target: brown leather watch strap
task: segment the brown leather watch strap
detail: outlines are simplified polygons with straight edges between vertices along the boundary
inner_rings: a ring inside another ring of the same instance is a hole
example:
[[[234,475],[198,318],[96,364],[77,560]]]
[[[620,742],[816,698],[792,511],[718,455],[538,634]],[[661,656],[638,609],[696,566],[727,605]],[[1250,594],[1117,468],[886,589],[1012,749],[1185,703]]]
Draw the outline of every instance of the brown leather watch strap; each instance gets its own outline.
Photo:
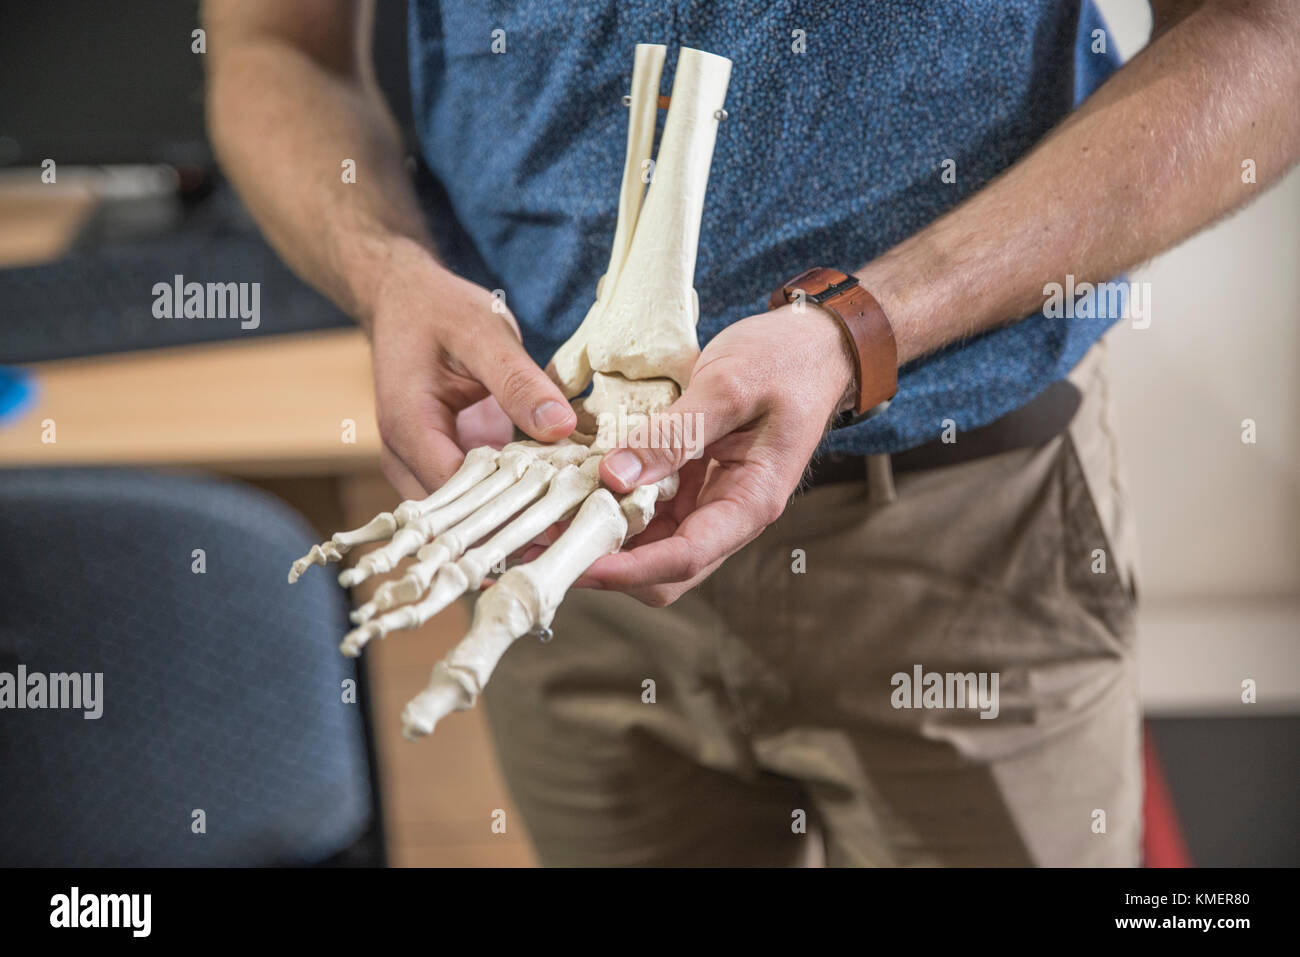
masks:
[[[892,399],[897,391],[897,348],[891,324],[877,300],[854,277],[826,267],[814,267],[790,279],[769,298],[769,308],[775,308],[798,299],[802,291],[803,301],[821,307],[838,320],[849,342],[856,368],[855,420],[860,421],[869,412]]]

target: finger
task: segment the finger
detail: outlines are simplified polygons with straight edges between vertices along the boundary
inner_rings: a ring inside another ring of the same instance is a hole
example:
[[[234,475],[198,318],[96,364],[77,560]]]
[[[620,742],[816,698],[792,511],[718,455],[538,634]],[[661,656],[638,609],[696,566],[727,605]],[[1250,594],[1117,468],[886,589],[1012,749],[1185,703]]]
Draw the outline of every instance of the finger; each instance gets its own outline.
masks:
[[[641,533],[635,536],[636,546],[647,544],[674,535],[678,527],[678,522],[670,516],[656,516]]]
[[[679,473],[680,483],[677,493],[670,499],[658,503],[655,514],[646,529],[633,538],[637,547],[661,540],[675,534],[682,518],[696,507],[699,494],[708,474],[708,462],[701,460],[689,462]],[[590,567],[595,570],[596,578],[581,577],[574,587],[602,587],[599,578],[607,557],[601,557]],[[631,545],[625,542],[625,549],[631,550]]]
[[[568,435],[576,425],[576,415],[560,390],[528,355],[519,339],[507,323],[494,316],[475,329],[476,336],[462,351],[458,358],[475,378],[486,387],[515,425],[534,439],[546,442],[555,441]]]
[[[439,488],[454,474],[463,462],[464,454],[452,435],[436,427],[420,428],[408,425],[389,442],[389,446],[402,463],[426,490],[426,495]]]
[[[643,588],[629,589],[626,594],[651,607],[661,608],[670,605],[688,591],[709,577],[724,561],[725,561],[725,557],[712,563],[703,571],[688,582],[656,585]]]
[[[456,418],[447,404],[433,392],[411,387],[409,381],[402,381],[392,375],[376,379],[376,400],[379,431],[382,441],[427,490],[425,494],[439,488],[460,467],[464,454],[456,440]]]
[[[670,499],[657,503],[657,514],[665,514],[674,517],[674,526],[687,514],[696,507],[710,469],[710,460],[706,449],[706,457],[689,462],[678,471],[679,484],[677,492]]]
[[[614,572],[618,573],[618,562],[613,560],[634,550],[630,548],[626,551],[600,557],[577,579],[572,587],[577,588],[604,588],[611,561],[614,565]],[[669,538],[676,532],[677,524],[671,519],[656,519],[636,538],[636,550],[649,544]]]
[[[742,531],[734,525],[724,533],[700,539],[689,535],[688,518],[674,535],[626,551],[605,556],[587,570],[587,576],[599,582],[602,587],[627,591],[659,584],[687,581],[699,574],[712,563],[732,552],[749,540],[749,528]],[[716,503],[691,514],[697,521],[690,527],[699,533],[715,520],[714,512],[728,512],[726,503]]]
[[[689,463],[679,472],[680,484],[678,491],[671,499],[658,503],[655,514],[647,528],[633,539],[637,547],[661,540],[675,534],[683,517],[695,509],[701,489],[709,471],[709,462],[696,460]],[[590,568],[597,577],[590,579],[591,584],[581,584],[577,587],[601,587],[599,578],[606,566],[607,557],[601,557]],[[625,542],[625,550],[630,551],[634,546]],[[585,583],[590,580],[585,577],[579,581]]]
[[[666,410],[651,420],[653,433],[635,448],[622,448],[606,454],[601,463],[601,478],[610,487],[621,492],[628,492],[640,485],[650,484],[677,471],[687,462],[702,455],[706,448],[724,436],[745,425],[757,415],[742,378],[723,369],[706,366],[696,372],[685,392]]]
[[[493,397],[489,395],[461,410],[456,416],[456,433],[458,446],[465,452],[480,446],[490,446],[499,450],[513,439],[514,426]]]
[[[588,575],[599,580],[604,587],[626,590],[667,583],[688,582],[703,574],[712,565],[730,555],[758,536],[774,516],[773,506],[749,502],[733,493],[737,490],[729,486],[726,496],[706,502],[686,517],[672,536],[605,557],[587,571]]]
[[[712,461],[697,500],[698,507],[685,516],[673,536],[603,558],[599,569],[594,566],[588,573],[600,578],[605,587],[627,590],[657,584],[689,581],[698,577],[713,563],[727,557],[758,536],[764,528],[781,514],[795,479],[784,474],[788,471],[764,455],[757,454],[742,462]]]
[[[404,500],[416,500],[424,498],[429,493],[395,453],[385,444],[381,446],[380,469],[385,478]]]

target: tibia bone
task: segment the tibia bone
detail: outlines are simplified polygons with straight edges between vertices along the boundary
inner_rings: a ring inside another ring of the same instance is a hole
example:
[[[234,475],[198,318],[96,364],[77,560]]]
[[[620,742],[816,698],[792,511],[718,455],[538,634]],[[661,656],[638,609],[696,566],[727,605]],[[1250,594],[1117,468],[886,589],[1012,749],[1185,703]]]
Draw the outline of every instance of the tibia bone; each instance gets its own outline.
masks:
[[[666,46],[654,44],[638,44],[635,48],[629,107],[629,122],[616,226],[607,270],[597,283],[596,298],[578,330],[553,356],[548,371],[567,397],[571,398],[581,393],[591,379],[592,369],[585,349],[591,329],[615,288],[629,250],[645,192],[645,172],[649,166],[658,111],[659,92]]]
[[[538,627],[548,627],[562,598],[571,585],[597,558],[617,550],[626,536],[627,522],[617,501],[606,489],[598,489],[585,500],[569,528],[535,561],[511,569],[478,599],[469,633],[433,671],[428,686],[405,707],[402,717],[404,735],[410,739],[431,733],[439,720],[452,711],[472,707],[509,644]]]
[[[591,313],[548,367],[548,371],[570,397],[585,388],[585,369],[620,374],[629,379],[671,378],[684,390],[699,352],[696,330],[698,306],[693,279],[706,184],[732,62],[725,58],[684,47],[679,55],[670,104],[649,190],[641,209],[625,261],[611,289],[607,281]],[[569,358],[574,349],[584,354],[586,363]]]

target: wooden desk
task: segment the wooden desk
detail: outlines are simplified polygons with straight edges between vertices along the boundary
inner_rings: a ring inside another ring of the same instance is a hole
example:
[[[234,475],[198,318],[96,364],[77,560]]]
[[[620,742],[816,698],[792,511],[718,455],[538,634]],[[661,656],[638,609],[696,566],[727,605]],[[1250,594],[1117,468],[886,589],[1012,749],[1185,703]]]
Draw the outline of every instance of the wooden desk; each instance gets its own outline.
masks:
[[[377,467],[380,444],[375,423],[368,346],[359,330],[326,331],[41,363],[27,367],[34,377],[37,397],[22,417],[0,429],[0,466],[126,465],[203,467],[243,476],[330,474]],[[344,419],[355,423],[355,441],[345,442]],[[54,421],[54,443],[42,442],[48,419]]]
[[[105,465],[204,468],[247,479],[281,496],[310,519],[323,539],[337,529],[358,526],[399,500],[377,471],[379,444],[373,405],[368,346],[359,330],[334,330],[30,365],[37,391],[35,402],[16,420],[0,427],[0,467]],[[417,631],[400,634],[366,649],[390,858],[395,865],[528,865],[533,859],[526,835],[497,771],[481,708],[443,721],[433,737],[411,744],[400,737],[400,708],[423,686],[431,667],[467,630],[469,620],[458,602]],[[492,812],[507,808],[507,834],[492,833]],[[355,442],[344,442],[344,419],[355,422]],[[46,420],[54,421],[54,443],[41,442]],[[365,601],[378,581],[357,588],[354,600]],[[329,574],[315,567],[307,574]]]

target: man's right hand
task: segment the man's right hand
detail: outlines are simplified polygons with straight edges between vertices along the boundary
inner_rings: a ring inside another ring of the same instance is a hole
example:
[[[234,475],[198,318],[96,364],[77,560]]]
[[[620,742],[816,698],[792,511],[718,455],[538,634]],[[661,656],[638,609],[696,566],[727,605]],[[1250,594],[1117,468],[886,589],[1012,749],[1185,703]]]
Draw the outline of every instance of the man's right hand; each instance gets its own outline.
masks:
[[[570,434],[577,419],[560,391],[524,352],[513,317],[488,291],[451,274],[430,253],[431,238],[404,162],[404,140],[366,63],[372,43],[373,18],[360,0],[204,0],[203,15],[210,52],[207,56],[209,130],[221,164],[271,243],[295,272],[360,321],[371,335],[382,470],[397,490],[407,498],[423,498],[455,472],[467,447],[510,441],[510,420],[531,437],[550,442]],[[341,179],[340,164],[345,155],[358,173],[352,181]]]
[[[381,469],[392,485],[406,498],[422,498],[441,485],[458,468],[469,445],[500,444],[511,439],[510,421],[535,440],[553,442],[568,435],[576,425],[576,415],[559,389],[524,351],[513,315],[491,292],[446,270],[420,243],[396,240],[368,313],[378,426],[382,442]]]

